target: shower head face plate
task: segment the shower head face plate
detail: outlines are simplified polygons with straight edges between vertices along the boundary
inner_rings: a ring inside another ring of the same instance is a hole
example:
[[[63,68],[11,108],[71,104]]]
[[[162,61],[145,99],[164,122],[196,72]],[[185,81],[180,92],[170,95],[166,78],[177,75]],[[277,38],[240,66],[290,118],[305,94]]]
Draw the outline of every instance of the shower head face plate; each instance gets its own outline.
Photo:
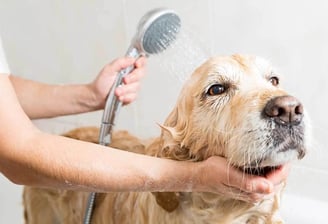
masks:
[[[181,26],[181,21],[178,15],[174,11],[167,9],[156,9],[147,13],[140,21],[138,28],[139,33],[137,38],[139,43],[138,44],[142,51],[148,54],[156,54],[161,52],[165,50],[176,38]]]
[[[146,31],[143,38],[142,43],[143,48],[146,53],[150,54],[154,54],[159,53],[165,50],[176,38],[180,28],[180,19],[176,14],[172,13],[168,13],[161,16],[154,21],[149,27]]]

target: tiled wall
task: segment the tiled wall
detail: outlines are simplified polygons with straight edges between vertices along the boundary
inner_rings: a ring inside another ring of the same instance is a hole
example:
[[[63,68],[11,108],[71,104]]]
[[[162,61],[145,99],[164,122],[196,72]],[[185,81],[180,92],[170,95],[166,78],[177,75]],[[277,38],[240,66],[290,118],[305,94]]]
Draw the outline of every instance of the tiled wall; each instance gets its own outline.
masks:
[[[176,10],[182,18],[183,27],[191,39],[192,46],[185,48],[181,58],[190,60],[200,56],[198,50],[190,52],[190,49],[204,49],[205,53],[224,55],[222,54],[243,53],[260,55],[269,59],[285,76],[285,87],[302,100],[312,118],[314,138],[312,151],[304,161],[297,163],[291,173],[289,190],[328,201],[328,195],[317,189],[328,184],[328,151],[326,147],[328,124],[326,116],[328,92],[328,63],[327,59],[328,45],[328,27],[325,22],[328,18],[328,3],[322,0],[304,1],[293,0],[289,1],[279,0],[272,1],[252,0],[248,1],[236,0],[201,0],[187,1],[123,0],[119,1],[105,0],[83,1],[79,0],[63,1],[37,0],[33,1],[0,0],[0,30],[11,69],[14,74],[41,81],[52,83],[78,83],[91,81],[106,62],[124,54],[136,29],[137,23],[142,15],[151,8],[164,6]],[[167,74],[171,71],[163,61],[168,58],[154,56],[148,60],[148,74],[143,82],[142,89],[137,102],[121,110],[116,128],[123,128],[141,136],[153,136],[160,133],[156,123],[162,123],[174,104],[181,85],[179,74]],[[54,133],[61,133],[76,126],[89,125],[100,126],[101,111],[88,114],[35,121],[42,130]],[[1,193],[9,191],[15,187],[2,180]],[[4,203],[0,201],[0,215],[3,211]],[[183,69],[184,65],[182,61],[176,68]]]

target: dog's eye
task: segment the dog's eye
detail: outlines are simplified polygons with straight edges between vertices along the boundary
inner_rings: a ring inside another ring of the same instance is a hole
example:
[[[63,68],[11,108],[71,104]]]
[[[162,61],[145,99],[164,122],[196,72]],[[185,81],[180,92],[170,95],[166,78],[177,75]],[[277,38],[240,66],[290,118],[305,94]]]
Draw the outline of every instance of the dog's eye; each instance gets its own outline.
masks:
[[[224,93],[226,91],[226,87],[224,85],[218,84],[216,84],[212,86],[208,89],[207,94],[211,96],[218,95]]]
[[[279,84],[279,78],[275,76],[272,77],[271,76],[269,80],[273,86],[278,86]]]

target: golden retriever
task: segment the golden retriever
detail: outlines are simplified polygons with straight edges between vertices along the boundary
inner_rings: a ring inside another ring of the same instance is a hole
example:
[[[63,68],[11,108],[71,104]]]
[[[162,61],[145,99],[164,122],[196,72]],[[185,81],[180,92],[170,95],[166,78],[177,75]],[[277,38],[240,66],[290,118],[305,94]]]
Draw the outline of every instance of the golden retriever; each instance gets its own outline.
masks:
[[[280,85],[280,77],[266,60],[254,56],[232,55],[211,58],[194,71],[191,77],[184,85],[175,107],[161,127],[161,135],[147,144],[124,131],[114,133],[111,146],[125,150],[178,160],[200,161],[214,155],[224,156],[234,166],[239,168],[246,173],[251,173],[257,175],[266,175],[290,161],[303,158],[306,152],[308,135],[308,124],[303,107],[300,101],[283,90]],[[197,192],[133,192],[97,194],[96,205],[91,223],[108,223],[125,224],[130,223],[147,224],[192,224],[210,223],[221,224],[235,224],[284,223],[277,215],[281,190],[260,202],[256,204],[246,202],[211,193]],[[25,219],[27,224],[56,223],[66,224],[81,223],[84,215],[88,192],[82,192],[25,187],[24,194]],[[65,134],[65,136],[91,142],[97,143],[98,135],[98,128],[85,127],[77,129]]]

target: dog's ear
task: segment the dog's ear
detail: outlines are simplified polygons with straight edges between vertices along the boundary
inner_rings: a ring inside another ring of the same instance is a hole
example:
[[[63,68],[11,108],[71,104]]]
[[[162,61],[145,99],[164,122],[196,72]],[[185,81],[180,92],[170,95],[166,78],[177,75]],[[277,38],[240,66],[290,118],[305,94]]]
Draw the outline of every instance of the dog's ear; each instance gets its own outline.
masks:
[[[178,132],[179,132],[185,129],[188,125],[189,117],[191,113],[192,109],[191,103],[185,102],[188,100],[184,99],[181,99],[181,96],[179,102],[171,112],[167,118],[164,124],[167,127],[172,127]]]
[[[186,85],[183,89],[175,106],[169,115],[166,119],[164,123],[164,129],[162,126],[162,130],[166,133],[170,133],[173,138],[177,141],[181,143],[185,137],[189,129],[193,109],[194,105],[194,100],[195,98],[189,94],[187,93],[191,91],[190,89],[190,85]],[[169,137],[171,136],[166,136]]]
[[[163,146],[161,147],[165,148],[166,146],[173,145],[177,144],[177,141],[175,140],[177,137],[177,131],[176,133],[175,128],[166,126],[159,124],[158,125],[160,126],[161,130],[161,138],[163,142]]]
[[[179,202],[178,193],[172,192],[153,192],[154,195],[156,199],[157,204],[161,207],[168,212],[172,212],[179,206]]]
[[[184,85],[180,93],[176,104],[164,123],[166,125],[164,126],[174,127],[178,132],[185,128],[186,125],[188,125],[188,122],[192,113],[194,107],[195,101],[198,97],[196,92],[195,94],[195,87],[199,86],[199,82],[198,79],[189,79]]]

